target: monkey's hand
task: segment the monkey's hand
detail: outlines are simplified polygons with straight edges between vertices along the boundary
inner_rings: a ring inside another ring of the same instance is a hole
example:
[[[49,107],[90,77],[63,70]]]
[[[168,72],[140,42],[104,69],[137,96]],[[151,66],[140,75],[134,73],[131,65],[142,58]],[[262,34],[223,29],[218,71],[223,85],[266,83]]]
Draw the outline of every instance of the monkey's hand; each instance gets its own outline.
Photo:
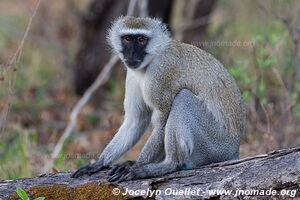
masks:
[[[109,167],[110,166],[105,166],[101,163],[103,162],[98,161],[92,164],[89,164],[80,168],[74,172],[71,176],[73,178],[77,178],[86,174],[86,175],[90,175],[100,171]]]
[[[111,167],[108,173],[109,176],[108,179],[109,182],[119,182],[127,180],[127,181],[131,180],[135,178],[135,175],[132,173],[131,172],[132,166],[136,164],[136,162],[134,161],[126,161],[120,164],[116,164]]]

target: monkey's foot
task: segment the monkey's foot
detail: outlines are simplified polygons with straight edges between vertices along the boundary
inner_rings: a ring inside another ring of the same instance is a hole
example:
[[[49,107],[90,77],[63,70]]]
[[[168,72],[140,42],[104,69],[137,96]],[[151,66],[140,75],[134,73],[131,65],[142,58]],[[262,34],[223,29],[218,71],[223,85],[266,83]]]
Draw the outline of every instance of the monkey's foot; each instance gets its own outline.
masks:
[[[135,161],[126,161],[120,164],[117,164],[111,167],[108,173],[109,177],[108,176],[108,181],[113,182],[115,182],[128,181],[139,177],[134,173],[133,174],[133,170],[132,170],[135,163]]]
[[[96,162],[92,164],[89,164],[80,168],[74,172],[71,176],[73,178],[77,178],[84,175],[90,175],[100,171],[104,169],[108,168],[108,166],[103,166],[103,164],[99,162]]]

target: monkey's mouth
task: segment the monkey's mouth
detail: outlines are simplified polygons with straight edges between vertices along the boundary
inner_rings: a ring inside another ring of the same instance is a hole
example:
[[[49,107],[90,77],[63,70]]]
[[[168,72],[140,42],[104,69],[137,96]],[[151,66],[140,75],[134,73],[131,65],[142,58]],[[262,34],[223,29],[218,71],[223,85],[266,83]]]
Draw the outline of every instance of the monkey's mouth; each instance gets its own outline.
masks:
[[[126,65],[130,68],[135,69],[139,67],[141,63],[141,60],[133,60],[125,59],[125,61]]]

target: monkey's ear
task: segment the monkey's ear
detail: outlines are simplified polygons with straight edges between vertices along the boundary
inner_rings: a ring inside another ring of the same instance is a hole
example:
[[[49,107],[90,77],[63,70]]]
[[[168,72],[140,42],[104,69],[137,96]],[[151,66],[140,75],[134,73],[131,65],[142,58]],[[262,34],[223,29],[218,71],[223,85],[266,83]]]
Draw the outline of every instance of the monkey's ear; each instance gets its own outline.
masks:
[[[170,24],[164,23],[162,22],[165,27],[165,30],[170,36],[172,32]]]
[[[169,24],[164,22],[163,21],[161,18],[157,17],[155,17],[154,20],[158,21],[160,25],[160,26],[164,33],[166,33],[169,37],[170,35],[170,31],[168,31],[172,29],[171,28]]]

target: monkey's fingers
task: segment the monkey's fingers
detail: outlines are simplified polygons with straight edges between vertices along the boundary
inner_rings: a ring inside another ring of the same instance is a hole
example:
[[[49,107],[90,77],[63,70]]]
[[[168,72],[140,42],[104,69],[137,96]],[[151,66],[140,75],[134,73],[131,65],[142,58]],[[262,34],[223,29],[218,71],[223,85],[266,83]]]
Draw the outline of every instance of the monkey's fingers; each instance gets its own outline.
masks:
[[[77,178],[84,175],[90,175],[100,171],[106,168],[108,168],[108,166],[104,166],[101,164],[96,162],[96,163],[91,164],[84,166],[80,168],[71,175],[72,178]]]
[[[124,180],[128,181],[132,180],[136,178],[136,175],[131,171],[124,176]]]
[[[109,166],[105,166],[98,164],[97,164],[93,166],[89,169],[88,174],[89,175],[91,175],[105,169],[109,168]]]
[[[115,169],[115,173],[114,173],[107,178],[108,181],[111,182],[119,182],[123,181],[125,177],[130,171],[130,167],[128,165],[127,167],[123,165],[124,166],[122,166],[116,170]]]
[[[113,180],[114,182],[118,182],[119,183],[123,181],[128,181],[132,180],[136,178],[136,176],[134,172],[130,170],[131,171],[122,172],[124,173],[120,173],[113,175],[115,176]]]
[[[108,174],[110,176],[114,175],[114,174],[124,170],[126,168],[123,166],[115,165],[113,166],[109,169]]]
[[[85,165],[87,166],[84,166],[75,171],[71,176],[73,178],[77,178],[86,174],[88,174],[88,173],[91,169],[90,165]]]
[[[123,172],[121,173],[117,173],[107,178],[109,179],[106,179],[110,182],[121,182],[120,179],[122,180],[125,175],[125,173]]]
[[[111,167],[110,168],[108,174],[110,176],[111,176],[116,173],[118,173],[122,171],[126,168],[128,168],[134,164],[136,162],[134,161],[126,161],[120,164],[116,164]]]

